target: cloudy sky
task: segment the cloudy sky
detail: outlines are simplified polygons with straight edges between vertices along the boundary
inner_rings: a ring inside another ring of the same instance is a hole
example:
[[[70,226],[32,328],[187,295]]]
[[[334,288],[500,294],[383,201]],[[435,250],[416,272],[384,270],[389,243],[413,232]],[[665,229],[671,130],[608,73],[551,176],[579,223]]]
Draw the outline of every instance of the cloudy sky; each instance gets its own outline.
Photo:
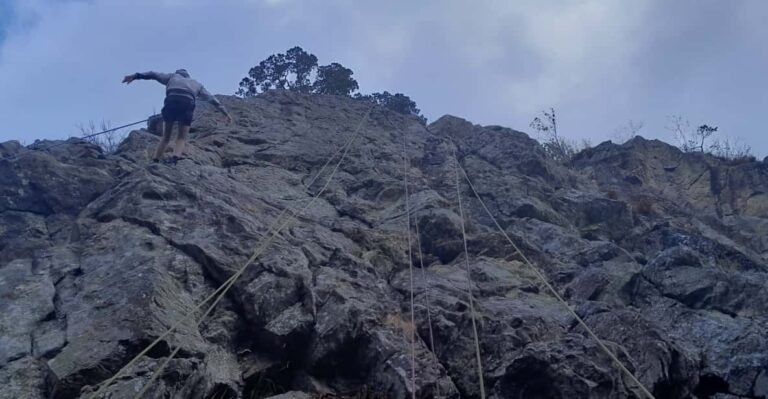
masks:
[[[232,94],[249,68],[268,56],[297,45],[317,55],[321,63],[339,62],[353,70],[363,92],[388,90],[408,93],[431,121],[447,113],[481,124],[498,124],[529,132],[529,123],[543,108],[556,108],[560,134],[575,139],[590,138],[594,144],[610,138],[630,120],[643,122],[642,136],[672,140],[666,129],[668,115],[681,115],[695,125],[717,125],[722,133],[749,144],[758,155],[768,155],[768,48],[768,0],[548,0],[513,1],[393,0],[389,1],[331,0],[0,0],[0,141],[17,140],[30,143],[39,138],[63,138],[77,133],[76,124],[105,119],[116,125],[140,120],[161,107],[163,91],[155,82],[138,82],[129,86],[119,84],[124,74],[148,70],[171,71],[183,66],[215,93]]]

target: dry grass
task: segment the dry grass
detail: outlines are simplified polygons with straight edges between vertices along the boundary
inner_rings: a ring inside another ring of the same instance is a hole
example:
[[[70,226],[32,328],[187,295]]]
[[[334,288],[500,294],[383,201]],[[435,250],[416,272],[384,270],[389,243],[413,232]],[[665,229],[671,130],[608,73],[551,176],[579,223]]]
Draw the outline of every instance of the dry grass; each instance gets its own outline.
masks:
[[[246,395],[246,399],[257,399],[264,398],[276,395],[285,392],[283,389],[270,379],[263,376],[259,376],[257,381],[247,388],[250,390],[250,393]]]
[[[367,386],[363,386],[358,390],[354,392],[347,393],[339,395],[333,394],[323,394],[315,396],[315,399],[387,399],[387,396],[385,394],[377,392]]]
[[[102,121],[98,127],[93,121],[89,121],[88,124],[79,124],[76,126],[80,131],[82,136],[86,137],[85,140],[102,148],[105,152],[110,154],[115,152],[118,148],[120,143],[125,140],[127,134],[115,130],[111,130],[111,123],[108,121]],[[97,136],[87,137],[101,132],[104,132]]]
[[[409,321],[403,319],[401,315],[397,314],[390,314],[384,317],[384,325],[390,326],[402,331],[404,337],[410,340],[411,334],[415,332],[415,326]]]
[[[632,208],[635,213],[642,215],[648,216],[654,213],[653,202],[648,198],[636,198],[632,203]]]

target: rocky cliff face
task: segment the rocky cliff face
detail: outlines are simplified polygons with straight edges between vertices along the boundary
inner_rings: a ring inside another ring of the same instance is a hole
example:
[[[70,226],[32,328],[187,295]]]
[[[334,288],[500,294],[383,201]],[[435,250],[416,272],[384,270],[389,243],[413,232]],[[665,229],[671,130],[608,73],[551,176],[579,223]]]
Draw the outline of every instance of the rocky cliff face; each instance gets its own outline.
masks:
[[[579,155],[568,168],[547,160],[538,144],[523,133],[495,126],[481,127],[455,117],[444,117],[427,127],[408,117],[375,108],[325,193],[255,261],[209,317],[198,326],[194,308],[245,263],[285,208],[299,209],[320,189],[329,170],[308,188],[314,173],[343,145],[367,111],[367,104],[344,98],[277,92],[248,100],[222,98],[238,119],[235,126],[219,125],[210,109],[200,108],[186,159],[173,166],[149,164],[147,158],[158,138],[145,130],[133,131],[114,156],[76,139],[46,151],[47,141],[23,148],[12,142],[1,144],[0,190],[0,398],[84,398],[169,327],[180,322],[180,327],[108,388],[110,398],[133,398],[172,351],[179,349],[146,398],[245,398],[364,397],[478,398],[479,388],[452,156],[453,148],[485,203],[511,237],[587,323],[658,398],[768,398],[768,163],[731,164],[706,156],[683,154],[664,143],[637,138],[623,145],[604,143]],[[642,397],[507,244],[464,181],[461,187],[485,387],[490,398],[633,398]],[[402,145],[406,133],[415,274],[409,270]],[[416,333],[415,385],[411,382],[411,331]],[[416,307],[411,324],[411,285]]]

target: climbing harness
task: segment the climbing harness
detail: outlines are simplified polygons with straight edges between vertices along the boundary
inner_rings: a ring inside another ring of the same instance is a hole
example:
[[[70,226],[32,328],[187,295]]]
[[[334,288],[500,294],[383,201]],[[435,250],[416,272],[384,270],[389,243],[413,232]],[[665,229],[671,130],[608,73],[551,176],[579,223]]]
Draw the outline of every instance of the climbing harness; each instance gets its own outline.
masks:
[[[500,225],[488,208],[480,196],[464,168],[460,166],[456,153],[456,147],[452,140],[449,139],[453,148],[453,153],[457,170],[457,180],[458,178],[458,170],[460,168],[469,186],[477,199],[485,211],[494,223],[496,227],[517,253],[519,253],[529,268],[533,271],[536,276],[547,288],[550,292],[577,321],[587,332],[600,348],[632,381],[649,399],[655,399],[651,393],[637,378],[631,371],[627,369],[624,365],[582,319],[559,294],[542,273],[532,263],[513,241],[506,232]]]
[[[189,313],[184,316],[189,317],[194,317],[194,313],[201,309],[205,304],[214,299],[214,300],[194,326],[198,327],[226,294],[239,278],[248,268],[264,251],[281,232],[293,222],[297,221],[299,216],[307,211],[322,194],[326,191],[353,144],[360,135],[360,131],[371,112],[374,106],[371,106],[362,118],[358,125],[342,148],[341,156],[330,173],[328,178],[322,188],[308,200],[304,207],[297,211],[292,211],[289,215],[287,220],[280,225],[283,215],[288,214],[288,208],[284,209],[272,225],[267,234],[268,238],[260,243],[251,256],[239,270],[217,288],[211,295],[206,298]],[[138,360],[146,354],[166,337],[172,333],[183,323],[181,319],[168,329],[132,359],[108,380],[102,383],[100,387],[90,398],[95,399],[122,374],[138,362]],[[156,371],[144,387],[135,397],[140,399],[179,351],[178,346]],[[323,173],[329,161],[318,171],[318,176]],[[338,150],[332,157],[339,154]]]

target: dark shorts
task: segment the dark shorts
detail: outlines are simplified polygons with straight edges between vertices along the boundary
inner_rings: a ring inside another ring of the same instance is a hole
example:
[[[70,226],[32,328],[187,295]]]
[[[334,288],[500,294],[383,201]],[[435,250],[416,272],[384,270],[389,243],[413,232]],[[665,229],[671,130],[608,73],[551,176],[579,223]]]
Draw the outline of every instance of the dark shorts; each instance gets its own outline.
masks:
[[[170,95],[165,98],[164,105],[161,112],[165,122],[179,122],[180,125],[188,126],[192,123],[195,106],[195,101],[187,96]]]

